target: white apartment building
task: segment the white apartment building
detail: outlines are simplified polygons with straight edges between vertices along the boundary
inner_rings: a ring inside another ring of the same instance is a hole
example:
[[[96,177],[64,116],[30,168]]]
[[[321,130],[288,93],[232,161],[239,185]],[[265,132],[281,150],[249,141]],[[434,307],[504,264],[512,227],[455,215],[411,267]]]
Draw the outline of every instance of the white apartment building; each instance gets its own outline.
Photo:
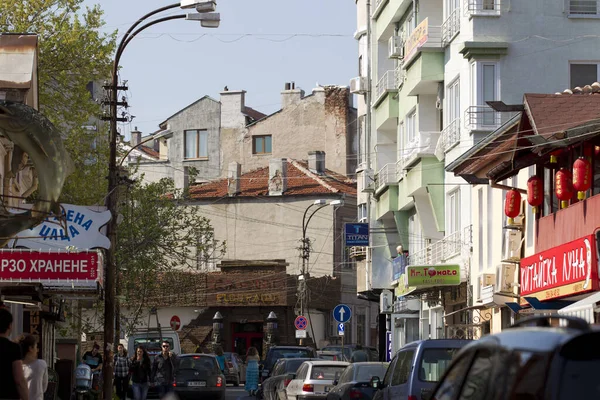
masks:
[[[358,75],[351,82],[351,91],[356,94],[359,124],[358,215],[370,223],[371,246],[354,253],[367,255],[359,268],[358,291],[371,293],[384,289],[395,289],[396,304],[385,328],[392,331],[395,350],[408,341],[420,338],[460,337],[475,338],[510,324],[512,313],[502,304],[480,302],[480,287],[493,287],[497,275],[511,272],[510,267],[503,267],[502,231],[497,228],[504,223],[502,190],[481,182],[476,191],[463,179],[446,170],[447,166],[481,140],[507,123],[519,108],[525,93],[552,93],[598,81],[600,73],[598,34],[600,7],[596,1],[566,0],[542,1],[472,0],[357,0]],[[438,279],[438,286],[412,280],[408,272],[415,266],[425,266],[435,273],[454,265],[461,279],[452,282]],[[393,260],[398,254],[398,245],[406,252],[408,269],[394,268]],[[506,185],[525,185],[516,178]]]

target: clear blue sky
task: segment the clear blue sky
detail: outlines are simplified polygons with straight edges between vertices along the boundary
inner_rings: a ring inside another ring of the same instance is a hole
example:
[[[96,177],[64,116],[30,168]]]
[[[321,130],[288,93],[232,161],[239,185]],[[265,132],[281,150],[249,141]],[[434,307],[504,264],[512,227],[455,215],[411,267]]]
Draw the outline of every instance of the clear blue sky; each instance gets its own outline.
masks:
[[[146,135],[158,129],[158,124],[177,111],[206,94],[218,98],[225,85],[231,90],[246,89],[246,105],[267,113],[280,109],[280,94],[285,82],[293,81],[309,94],[316,84],[348,85],[350,79],[357,74],[357,43],[352,36],[356,28],[356,6],[353,0],[222,0],[217,2],[217,11],[221,13],[221,23],[218,29],[201,28],[198,22],[180,20],[165,22],[150,28],[129,44],[121,60],[121,79],[128,79],[129,90],[127,94],[131,113],[136,116],[131,125],[123,126],[122,133],[128,135],[135,125]],[[85,6],[100,3],[105,12],[106,30],[118,30],[122,35],[136,19],[157,8],[175,2],[171,0],[84,0]],[[179,9],[164,14],[181,13]]]

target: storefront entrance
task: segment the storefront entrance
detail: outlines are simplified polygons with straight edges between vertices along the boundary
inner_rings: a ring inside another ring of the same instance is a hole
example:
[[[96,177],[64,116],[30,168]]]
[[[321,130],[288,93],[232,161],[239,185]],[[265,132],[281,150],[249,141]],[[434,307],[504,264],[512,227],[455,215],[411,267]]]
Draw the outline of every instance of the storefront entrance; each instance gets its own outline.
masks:
[[[255,347],[258,351],[262,359],[263,335],[263,322],[257,322],[255,323],[231,323],[232,333],[232,348],[234,352],[238,353],[241,357],[245,359],[246,354],[248,347]]]

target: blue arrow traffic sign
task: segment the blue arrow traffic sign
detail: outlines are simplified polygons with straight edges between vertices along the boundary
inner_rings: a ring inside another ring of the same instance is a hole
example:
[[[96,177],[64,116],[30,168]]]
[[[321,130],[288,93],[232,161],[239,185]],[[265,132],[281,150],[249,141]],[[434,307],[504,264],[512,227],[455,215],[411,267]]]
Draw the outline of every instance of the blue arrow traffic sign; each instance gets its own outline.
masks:
[[[335,320],[339,323],[345,323],[349,321],[351,317],[351,311],[350,307],[344,304],[339,304],[334,308],[333,312],[333,316]]]

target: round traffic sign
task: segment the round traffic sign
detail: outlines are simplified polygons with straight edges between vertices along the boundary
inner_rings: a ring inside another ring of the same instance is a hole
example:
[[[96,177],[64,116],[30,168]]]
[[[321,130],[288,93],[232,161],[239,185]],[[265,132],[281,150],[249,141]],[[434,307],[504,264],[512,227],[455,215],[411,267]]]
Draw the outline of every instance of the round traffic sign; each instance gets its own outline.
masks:
[[[294,324],[297,330],[304,330],[307,328],[308,322],[305,316],[299,316],[297,317],[296,318]]]
[[[334,308],[333,312],[333,316],[335,320],[339,323],[345,323],[349,321],[351,317],[351,311],[350,307],[344,304],[339,304]]]
[[[176,315],[175,315],[171,318],[170,323],[171,328],[175,331],[178,331],[181,325],[181,321],[179,317]]]

